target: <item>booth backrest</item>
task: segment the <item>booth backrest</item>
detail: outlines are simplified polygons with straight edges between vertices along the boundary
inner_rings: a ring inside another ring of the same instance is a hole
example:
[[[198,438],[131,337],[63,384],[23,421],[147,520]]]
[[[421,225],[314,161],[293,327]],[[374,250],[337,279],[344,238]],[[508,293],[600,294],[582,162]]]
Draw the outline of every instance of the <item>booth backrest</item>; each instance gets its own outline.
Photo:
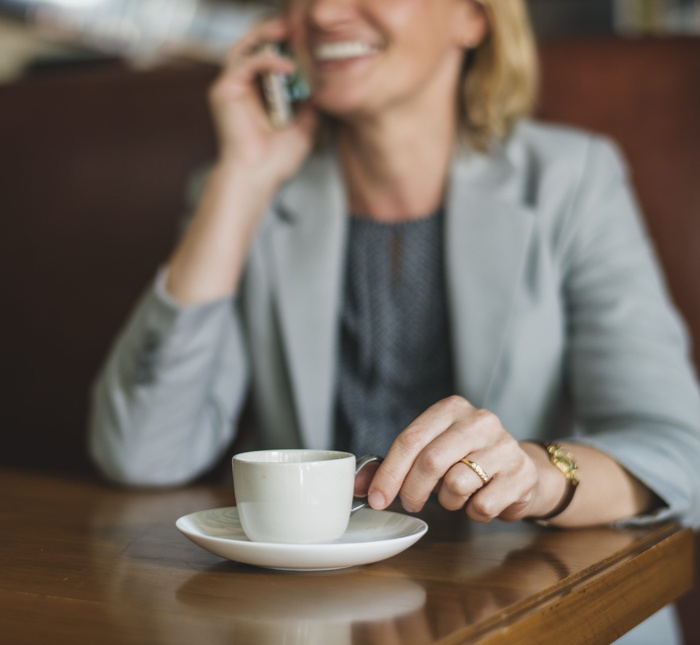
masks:
[[[137,297],[173,245],[179,220],[184,214],[185,183],[195,167],[213,157],[215,148],[204,95],[213,72],[199,68],[138,73],[118,67],[24,81],[0,88],[0,290],[2,301],[0,348],[3,445],[1,463],[83,470],[88,468],[84,445],[89,385],[111,341]]]

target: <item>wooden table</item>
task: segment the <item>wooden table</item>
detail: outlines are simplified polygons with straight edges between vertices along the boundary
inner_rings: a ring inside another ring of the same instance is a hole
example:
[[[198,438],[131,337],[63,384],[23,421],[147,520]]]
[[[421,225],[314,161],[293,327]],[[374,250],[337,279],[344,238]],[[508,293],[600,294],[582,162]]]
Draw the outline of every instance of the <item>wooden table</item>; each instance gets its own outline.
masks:
[[[191,543],[173,526],[177,517],[197,510],[233,504],[232,489],[203,486],[163,491],[124,491],[84,478],[0,470],[0,642],[15,645],[204,643],[208,645],[274,643],[314,645],[464,643],[507,644],[609,642],[692,587],[692,533],[669,524],[641,530],[592,529],[573,531],[548,530],[524,523],[477,525],[434,506],[422,515],[431,526],[427,535],[410,549],[386,561],[359,568],[320,573],[275,572],[222,560]]]

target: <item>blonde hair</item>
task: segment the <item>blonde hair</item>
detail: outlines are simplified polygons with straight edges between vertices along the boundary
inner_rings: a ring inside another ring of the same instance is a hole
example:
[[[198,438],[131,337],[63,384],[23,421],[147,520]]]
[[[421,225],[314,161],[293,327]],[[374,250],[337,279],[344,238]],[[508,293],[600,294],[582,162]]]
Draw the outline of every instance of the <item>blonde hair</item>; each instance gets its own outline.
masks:
[[[458,110],[461,133],[472,146],[485,152],[495,140],[502,140],[508,137],[518,120],[530,115],[534,109],[539,83],[539,68],[535,40],[528,13],[524,0],[473,0],[483,7],[489,21],[489,30],[481,45],[466,53],[461,82],[461,93]]]

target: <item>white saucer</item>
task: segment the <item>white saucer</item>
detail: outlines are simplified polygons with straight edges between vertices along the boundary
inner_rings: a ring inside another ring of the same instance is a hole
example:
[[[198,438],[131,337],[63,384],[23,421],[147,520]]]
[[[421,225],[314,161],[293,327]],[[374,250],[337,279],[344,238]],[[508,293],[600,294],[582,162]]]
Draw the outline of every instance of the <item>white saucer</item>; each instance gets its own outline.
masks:
[[[176,526],[181,532],[199,546],[221,557],[238,562],[269,568],[304,571],[337,569],[371,563],[394,556],[415,543],[426,533],[428,526],[424,521],[414,517],[393,512],[362,509],[352,515],[346,532],[337,542],[309,545],[250,542],[243,532],[236,507],[227,507],[196,512],[177,519]]]

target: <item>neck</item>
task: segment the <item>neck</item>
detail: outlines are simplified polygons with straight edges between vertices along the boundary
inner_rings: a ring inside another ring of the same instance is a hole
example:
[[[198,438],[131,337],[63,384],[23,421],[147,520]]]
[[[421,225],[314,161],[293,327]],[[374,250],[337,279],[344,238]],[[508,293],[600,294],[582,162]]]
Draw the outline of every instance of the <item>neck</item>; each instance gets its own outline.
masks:
[[[456,135],[456,116],[448,109],[434,113],[430,119],[401,118],[394,114],[381,119],[365,119],[343,124],[339,131],[339,148],[351,212],[379,221],[389,222],[420,218],[433,212],[442,204]]]

